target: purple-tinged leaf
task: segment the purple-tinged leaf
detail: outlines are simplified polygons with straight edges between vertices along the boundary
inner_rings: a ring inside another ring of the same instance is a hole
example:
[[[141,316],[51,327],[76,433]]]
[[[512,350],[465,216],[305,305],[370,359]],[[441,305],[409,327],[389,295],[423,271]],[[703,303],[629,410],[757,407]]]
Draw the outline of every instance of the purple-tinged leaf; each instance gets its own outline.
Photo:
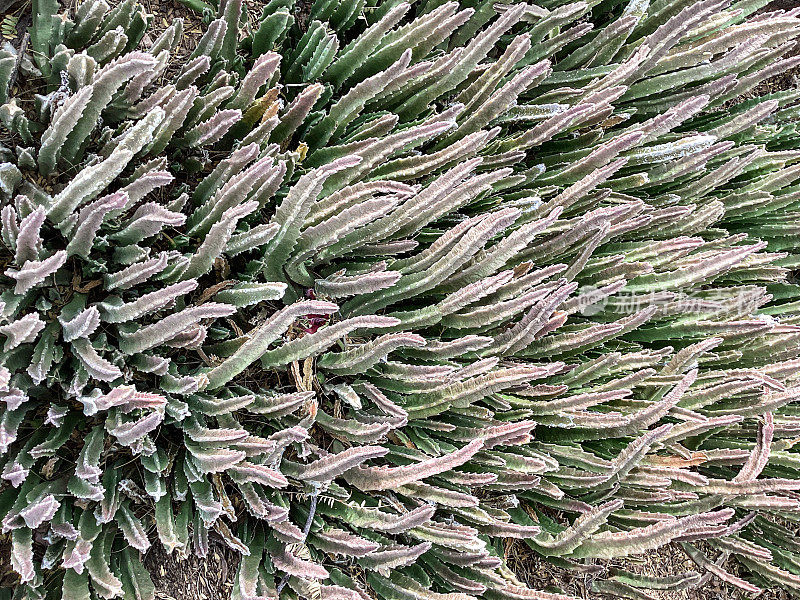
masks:
[[[40,206],[36,210],[26,216],[21,220],[16,238],[16,248],[14,260],[16,264],[21,265],[28,261],[37,261],[42,250],[42,239],[40,233],[41,228],[45,220],[46,215],[44,210]]]
[[[153,324],[142,328],[132,333],[121,333],[120,349],[129,354],[141,352],[157,347],[176,335],[182,333],[204,319],[211,319],[229,316],[236,312],[235,308],[229,305],[219,303],[210,302],[197,306],[188,307],[179,312],[170,315]]]
[[[100,313],[96,307],[92,306],[77,314],[71,319],[65,320],[59,315],[59,320],[62,326],[62,336],[65,342],[70,342],[82,338],[88,338],[96,330],[100,323]]]
[[[329,482],[349,470],[362,464],[369,459],[386,456],[388,450],[379,446],[362,446],[350,448],[335,454],[329,454],[311,463],[304,465],[293,463],[286,463],[284,468],[288,475],[302,481],[316,482],[318,483]]]
[[[185,139],[187,144],[191,147],[207,145],[213,144],[222,138],[230,129],[235,124],[242,119],[242,114],[240,110],[236,109],[226,109],[218,112],[206,121],[200,123],[187,132]]]
[[[31,313],[6,325],[0,326],[0,334],[6,336],[6,340],[4,346],[4,351],[8,351],[22,344],[26,344],[34,342],[37,338],[39,333],[44,329],[45,324],[40,318],[38,313]]]
[[[379,544],[368,540],[348,532],[341,529],[332,528],[318,532],[314,534],[314,545],[325,552],[345,556],[362,557],[371,553],[379,548]]]
[[[737,482],[742,481],[751,481],[756,480],[766,466],[769,460],[770,450],[773,439],[774,431],[774,418],[772,412],[764,413],[764,422],[759,425],[758,435],[755,446],[747,461],[738,474],[734,477],[733,481]]]
[[[106,428],[110,434],[114,436],[117,442],[125,446],[130,446],[155,429],[160,425],[164,418],[164,414],[158,411],[154,411],[140,418],[139,420],[115,425],[107,421]]]
[[[332,314],[338,310],[338,306],[331,303],[316,301],[302,301],[283,308],[272,316],[263,324],[250,333],[247,340],[234,353],[222,363],[207,373],[209,389],[217,389],[232,379],[264,354],[270,344],[286,331],[297,317],[309,314],[316,314],[323,315]]]
[[[16,284],[13,292],[18,295],[24,294],[31,289],[44,282],[46,278],[54,273],[64,265],[67,259],[67,252],[63,250],[58,250],[51,256],[42,260],[29,260],[22,264],[21,268],[17,270],[9,268],[5,271],[5,275],[15,280]]]
[[[33,547],[32,530],[27,528],[20,528],[13,531],[11,537],[11,567],[13,571],[20,575],[20,583],[24,584],[33,581],[36,574],[33,559]]]
[[[412,546],[394,545],[384,546],[360,558],[358,562],[362,566],[367,569],[375,571],[384,575],[388,575],[393,569],[400,568],[415,563],[417,559],[431,548],[432,542],[425,542]]]
[[[111,290],[118,289],[122,290],[130,288],[149,279],[152,276],[164,270],[168,264],[168,252],[161,252],[158,257],[139,262],[119,271],[105,275],[104,278],[107,290]]]
[[[72,341],[72,349],[90,375],[92,377],[101,381],[112,381],[122,376],[122,372],[118,367],[101,356],[87,338],[81,338]]]
[[[483,448],[483,440],[477,439],[463,447],[445,456],[431,458],[411,465],[396,467],[359,467],[352,469],[344,475],[346,480],[363,491],[378,490],[390,490],[435,475],[448,471],[465,463]]]
[[[99,199],[85,206],[78,214],[75,229],[67,246],[67,254],[88,257],[100,228],[107,214],[113,211],[123,209],[130,200],[129,196],[122,190]]]
[[[26,526],[32,530],[36,529],[42,524],[51,520],[58,510],[60,506],[60,502],[50,493],[33,502],[18,514],[24,521]]]

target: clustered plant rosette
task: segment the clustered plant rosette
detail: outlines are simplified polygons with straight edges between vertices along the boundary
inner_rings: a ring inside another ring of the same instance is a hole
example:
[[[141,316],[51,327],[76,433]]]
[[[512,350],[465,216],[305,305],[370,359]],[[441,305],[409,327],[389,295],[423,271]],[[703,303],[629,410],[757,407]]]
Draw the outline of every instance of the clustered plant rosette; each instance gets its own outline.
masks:
[[[800,513],[800,455],[792,448],[800,431],[800,290],[790,276],[799,263],[800,177],[797,89],[759,95],[762,81],[800,64],[800,58],[785,58],[800,33],[800,10],[761,12],[764,0],[655,0],[518,3],[316,0],[302,20],[292,0],[273,0],[249,17],[240,0],[226,0],[189,57],[173,60],[183,29],[178,19],[157,37],[144,37],[152,17],[134,1],[87,0],[63,14],[54,0],[34,0],[28,51],[0,53],[0,118],[8,135],[0,150],[2,270],[0,381],[0,526],[10,539],[16,598],[154,598],[154,589],[140,559],[157,537],[169,552],[206,554],[214,537],[241,553],[233,597],[418,600],[553,600],[567,596],[527,589],[505,565],[505,543],[514,538],[562,567],[593,575],[594,592],[645,599],[648,589],[686,589],[716,577],[747,592],[778,586],[800,595],[800,546],[793,529]],[[679,543],[698,570],[649,576],[604,569],[602,560],[636,554]],[[724,568],[730,558],[742,563],[744,580]]]

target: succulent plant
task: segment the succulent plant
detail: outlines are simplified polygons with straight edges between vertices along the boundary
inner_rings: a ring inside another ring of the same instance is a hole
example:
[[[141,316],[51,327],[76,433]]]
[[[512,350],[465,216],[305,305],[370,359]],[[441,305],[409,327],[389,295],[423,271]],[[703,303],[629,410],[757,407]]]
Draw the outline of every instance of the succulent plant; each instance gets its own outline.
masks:
[[[513,538],[559,566],[595,575],[593,590],[619,597],[646,598],[645,589],[683,589],[716,577],[747,592],[779,586],[800,595],[800,548],[793,530],[800,514],[800,454],[793,448],[800,430],[800,293],[792,272],[799,265],[800,170],[797,89],[765,93],[761,83],[800,64],[800,57],[783,58],[800,36],[800,9],[763,12],[764,0],[544,0],[540,3],[314,0],[307,15],[291,0],[272,0],[255,16],[238,0],[222,1],[191,54],[176,61],[182,21],[145,38],[153,18],[135,1],[87,0],[64,14],[55,0],[35,0],[27,53],[0,52],[0,118],[7,135],[0,151],[2,257],[0,351],[0,517],[18,579],[13,598],[154,598],[154,588],[140,560],[156,538],[171,553],[206,555],[213,537],[241,553],[233,597],[418,600],[561,600],[568,596],[530,589],[505,565],[504,542]],[[698,570],[650,577],[605,568],[606,560],[640,553],[678,543]],[[736,575],[724,568],[730,556],[744,567]]]

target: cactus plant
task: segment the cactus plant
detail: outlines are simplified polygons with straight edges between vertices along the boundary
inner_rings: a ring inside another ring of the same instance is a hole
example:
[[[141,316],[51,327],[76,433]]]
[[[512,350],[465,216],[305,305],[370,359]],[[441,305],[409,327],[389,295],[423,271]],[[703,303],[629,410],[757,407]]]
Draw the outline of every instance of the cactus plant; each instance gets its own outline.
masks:
[[[800,65],[800,57],[784,58],[800,36],[800,9],[763,11],[766,0],[543,0],[538,4],[488,1],[315,0],[302,19],[294,0],[272,0],[249,18],[241,0],[222,0],[191,55],[176,62],[183,22],[144,38],[153,18],[135,1],[84,0],[74,12],[45,0],[34,2],[28,56],[0,50],[2,251],[0,322],[0,520],[10,541],[16,598],[154,598],[141,556],[157,538],[168,552],[204,556],[215,538],[241,554],[233,598],[492,600],[569,598],[525,586],[504,562],[503,541],[515,538],[562,567],[595,573],[603,561],[675,544],[697,565],[697,571],[643,576],[616,569],[594,579],[595,592],[644,598],[646,589],[684,589],[716,577],[749,593],[776,586],[800,595],[800,549],[792,531],[800,509],[800,457],[794,448],[800,421],[800,290],[793,274],[799,263],[800,169],[797,90],[762,93],[762,81]],[[733,574],[722,565],[731,556],[743,567]]]

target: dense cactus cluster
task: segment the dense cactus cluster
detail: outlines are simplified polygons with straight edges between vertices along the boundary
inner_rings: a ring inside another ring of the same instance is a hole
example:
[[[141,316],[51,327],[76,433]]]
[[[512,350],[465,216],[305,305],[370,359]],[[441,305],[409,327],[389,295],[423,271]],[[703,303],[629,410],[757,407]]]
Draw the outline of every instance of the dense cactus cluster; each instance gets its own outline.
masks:
[[[17,580],[14,598],[154,598],[141,557],[157,537],[169,552],[205,554],[213,537],[242,553],[233,598],[504,600],[568,598],[527,588],[505,564],[505,540],[515,538],[562,567],[594,574],[594,592],[641,599],[648,589],[686,589],[715,577],[748,593],[779,586],[800,595],[800,545],[793,531],[800,512],[800,456],[793,447],[800,433],[800,289],[792,278],[800,258],[800,153],[798,91],[765,92],[762,82],[799,64],[788,55],[800,33],[800,11],[764,11],[764,0],[544,0],[537,4],[483,0],[315,0],[308,11],[289,0],[270,0],[259,16],[235,0],[222,2],[190,56],[175,61],[182,22],[145,37],[153,17],[133,1],[86,0],[64,13],[55,0],[34,0],[30,42],[22,55],[9,46],[0,52],[0,177],[2,278],[0,282],[0,517]],[[698,568],[651,577],[604,569],[604,560],[639,553],[677,543]]]

